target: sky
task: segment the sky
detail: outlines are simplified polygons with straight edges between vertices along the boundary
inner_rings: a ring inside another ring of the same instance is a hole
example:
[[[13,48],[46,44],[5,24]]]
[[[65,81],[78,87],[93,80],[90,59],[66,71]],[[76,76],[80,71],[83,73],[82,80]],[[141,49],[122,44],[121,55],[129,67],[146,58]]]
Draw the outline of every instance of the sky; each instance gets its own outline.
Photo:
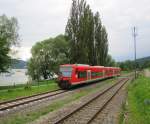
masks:
[[[137,28],[137,58],[145,57],[150,55],[150,14],[149,15],[150,9],[150,0],[123,0],[125,1],[119,0],[86,0],[89,5],[94,12],[98,11],[100,14],[102,22],[105,26],[108,33],[109,47],[109,54],[117,61],[123,61],[129,59],[134,59],[134,45],[132,33],[132,29],[135,25]],[[16,48],[19,52],[15,56],[19,58],[24,60],[28,60],[31,56],[30,50],[35,43],[42,40],[59,35],[64,33],[66,24],[68,19],[71,6],[72,0],[0,0],[0,15],[4,14],[10,17],[14,16],[18,19],[19,27],[20,27],[19,31],[20,37],[20,46],[22,47]]]

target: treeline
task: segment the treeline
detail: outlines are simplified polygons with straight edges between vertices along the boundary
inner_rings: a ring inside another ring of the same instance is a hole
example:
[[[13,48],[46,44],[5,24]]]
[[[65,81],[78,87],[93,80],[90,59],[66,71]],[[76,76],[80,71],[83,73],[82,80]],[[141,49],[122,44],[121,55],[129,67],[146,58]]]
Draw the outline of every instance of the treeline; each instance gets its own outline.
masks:
[[[118,62],[117,65],[123,70],[127,71],[131,71],[135,69],[135,66],[137,70],[141,70],[145,68],[150,68],[150,60],[143,61],[143,62],[138,61],[137,60],[136,65],[134,61],[129,60],[122,62]]]
[[[84,64],[95,65],[114,66],[115,62],[114,61],[108,53],[108,37],[105,27],[102,23],[101,21],[99,12],[93,13],[90,7],[86,2],[85,0],[72,0],[72,5],[66,27],[64,35],[58,35],[57,37],[48,39],[43,41],[39,42],[33,46],[31,51],[32,53],[32,58],[29,60],[28,65],[28,73],[32,78],[34,80],[38,80],[42,78],[46,79],[52,76],[53,76],[54,73],[58,73],[58,69],[60,64],[70,63],[72,64],[77,63]]]
[[[67,23],[65,35],[66,35],[67,39],[70,43],[70,50],[69,54],[70,58],[70,63],[80,63],[94,65],[107,65],[107,61],[108,49],[108,42],[107,33],[105,28],[104,25],[102,25],[99,12],[97,12],[94,14],[90,8],[90,6],[83,0],[73,0],[72,5],[71,11],[70,12],[70,16]]]

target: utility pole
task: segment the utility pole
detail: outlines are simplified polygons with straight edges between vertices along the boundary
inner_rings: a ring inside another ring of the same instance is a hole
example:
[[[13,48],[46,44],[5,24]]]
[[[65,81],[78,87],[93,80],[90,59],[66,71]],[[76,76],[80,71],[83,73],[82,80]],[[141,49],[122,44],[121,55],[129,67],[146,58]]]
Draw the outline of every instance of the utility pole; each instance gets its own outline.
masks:
[[[136,64],[137,66],[136,59],[136,43],[137,31],[136,27],[133,27],[133,32],[134,44],[134,55],[135,67],[135,80],[137,78],[136,71]]]

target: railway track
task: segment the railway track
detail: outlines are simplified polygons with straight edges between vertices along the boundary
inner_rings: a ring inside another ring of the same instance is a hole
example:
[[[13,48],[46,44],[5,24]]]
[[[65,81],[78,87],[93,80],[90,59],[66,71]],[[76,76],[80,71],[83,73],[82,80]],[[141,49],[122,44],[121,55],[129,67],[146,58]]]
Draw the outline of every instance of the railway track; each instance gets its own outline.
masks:
[[[0,113],[5,111],[6,110],[11,110],[16,107],[23,106],[21,105],[26,105],[33,102],[41,100],[52,97],[53,96],[54,96],[70,91],[68,90],[69,91],[65,90],[57,89],[58,90],[50,91],[46,92],[33,95],[25,97],[18,98],[13,100],[3,101],[5,102],[0,102]],[[79,87],[78,89],[80,89]]]
[[[1,102],[0,105],[0,111],[4,111],[10,109],[8,110],[15,108],[13,107],[18,107],[18,106],[27,104],[31,103],[35,101],[41,100],[54,96],[67,92],[69,91],[59,89],[57,90],[47,92],[34,95],[25,97],[18,98],[13,100]]]
[[[107,105],[112,99],[126,83],[129,79],[130,78],[125,78],[121,80],[120,80],[116,83],[108,88],[104,90],[92,98],[87,102],[83,104],[76,109],[74,110],[70,113],[66,115],[58,120],[55,120],[54,124],[64,124],[62,123],[67,124],[88,124],[92,123],[92,122],[97,116],[97,115],[101,113],[101,112]]]

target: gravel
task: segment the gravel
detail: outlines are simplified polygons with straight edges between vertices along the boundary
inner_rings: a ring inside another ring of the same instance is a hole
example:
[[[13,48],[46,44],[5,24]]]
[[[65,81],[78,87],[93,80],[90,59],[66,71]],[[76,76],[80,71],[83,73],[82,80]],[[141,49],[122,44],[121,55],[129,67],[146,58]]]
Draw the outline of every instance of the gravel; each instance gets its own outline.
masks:
[[[30,113],[31,112],[35,112],[41,109],[46,107],[47,106],[48,106],[53,103],[57,101],[66,99],[66,98],[70,97],[75,93],[81,90],[83,90],[87,88],[87,89],[90,88],[91,88],[91,89],[101,85],[102,87],[100,88],[105,87],[105,83],[107,85],[109,85],[104,82],[106,81],[101,81],[101,83],[97,83],[86,87],[82,87],[81,89],[77,89],[69,92],[67,92],[63,94],[58,95],[57,97],[55,96],[47,99],[32,103],[27,105],[21,106],[17,108],[14,108],[13,111],[9,111],[9,110],[4,113],[0,113],[3,116],[0,116],[0,120],[3,119],[5,119],[6,121],[6,119],[14,116],[15,115],[19,116]],[[72,108],[73,107],[82,103],[82,101],[78,101],[75,103],[77,104],[72,104]],[[62,110],[67,110],[66,109],[65,107],[63,108],[62,109]],[[64,114],[64,111],[63,112],[60,114],[58,115],[62,115],[62,113]],[[41,116],[44,118],[46,117]],[[50,112],[53,113],[55,112]],[[71,108],[70,110],[72,110]],[[68,108],[67,109],[68,111]],[[3,118],[4,117],[6,118]]]
[[[61,109],[57,110],[59,111],[52,112],[46,115],[41,117],[37,120],[29,124],[48,124],[48,123],[50,124],[55,122],[59,119],[63,117],[69,113],[70,113],[74,110],[88,101],[93,97],[97,95],[99,92],[96,92],[82,98],[82,99],[75,101],[70,104],[67,105]],[[83,113],[76,116],[80,117],[76,120],[65,122],[66,123],[74,123],[76,121],[80,120],[81,123],[81,117],[84,118],[83,115],[85,115],[91,116],[89,115],[91,114],[88,114],[90,110],[93,110],[91,109],[84,112],[86,113],[83,114]],[[103,85],[103,90],[101,88],[100,92],[102,92],[105,89],[109,87],[111,87],[109,86],[113,84],[108,84],[104,86]],[[97,101],[98,102],[100,101],[101,102],[103,98],[105,102],[105,98],[106,96],[102,98]],[[106,95],[109,97],[112,92],[110,92]],[[85,120],[87,118],[86,116]],[[84,121],[83,122],[84,124]]]

